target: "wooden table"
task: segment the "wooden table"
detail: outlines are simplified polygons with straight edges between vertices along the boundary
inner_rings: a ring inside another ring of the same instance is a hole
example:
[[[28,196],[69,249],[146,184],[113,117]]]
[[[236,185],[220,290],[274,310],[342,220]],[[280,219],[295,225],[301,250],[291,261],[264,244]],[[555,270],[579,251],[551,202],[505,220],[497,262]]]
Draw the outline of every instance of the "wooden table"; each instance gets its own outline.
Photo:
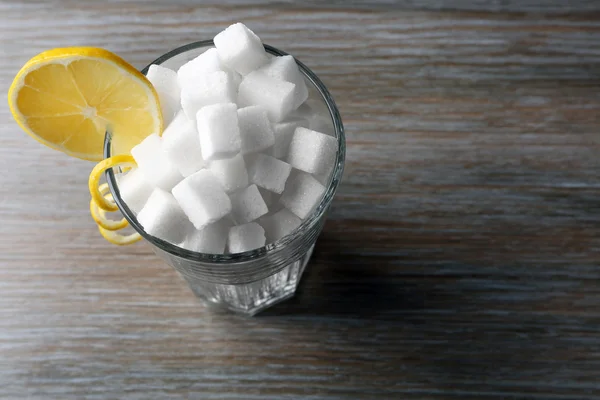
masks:
[[[345,122],[348,148],[346,174],[297,297],[253,319],[208,312],[169,268],[161,263],[144,244],[119,249],[102,240],[88,214],[87,175],[93,166],[38,145],[15,125],[3,99],[0,108],[0,166],[4,172],[0,188],[0,399],[410,399],[415,398],[506,399],[591,399],[600,397],[600,8],[598,1],[512,1],[495,2],[467,1],[358,1],[298,6],[287,0],[269,6],[265,1],[177,2],[100,2],[54,1],[47,4],[9,0],[0,1],[0,89],[4,94],[18,69],[30,57],[51,47],[78,45],[104,46],[140,67],[178,45],[212,36],[233,21],[244,21],[268,43],[291,52],[318,73],[334,95]]]

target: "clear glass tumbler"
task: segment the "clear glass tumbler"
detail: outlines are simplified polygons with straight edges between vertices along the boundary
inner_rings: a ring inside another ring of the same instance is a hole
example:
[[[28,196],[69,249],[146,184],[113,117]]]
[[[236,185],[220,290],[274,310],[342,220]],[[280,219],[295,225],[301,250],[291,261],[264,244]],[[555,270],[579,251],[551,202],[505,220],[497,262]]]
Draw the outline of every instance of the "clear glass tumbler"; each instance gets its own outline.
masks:
[[[309,100],[311,108],[321,111],[322,130],[327,130],[337,138],[338,148],[334,168],[326,185],[326,191],[320,203],[298,229],[289,235],[275,242],[258,249],[242,253],[217,255],[200,253],[187,250],[147,234],[137,220],[134,214],[121,199],[115,174],[110,168],[107,172],[106,177],[112,194],[121,212],[131,225],[151,246],[154,252],[177,271],[185,280],[197,296],[209,304],[228,309],[241,314],[253,315],[274,304],[293,296],[324,224],[326,214],[342,177],[345,155],[345,140],[343,126],[339,112],[328,90],[316,75],[302,63],[298,62],[299,67],[304,76],[309,88]],[[176,49],[160,57],[149,65],[158,64],[176,70],[183,64],[214,46],[212,39],[189,44]],[[108,158],[111,154],[110,135],[106,134],[104,156]],[[266,51],[272,55],[279,56],[288,54],[265,44]],[[149,66],[141,71],[147,73]]]

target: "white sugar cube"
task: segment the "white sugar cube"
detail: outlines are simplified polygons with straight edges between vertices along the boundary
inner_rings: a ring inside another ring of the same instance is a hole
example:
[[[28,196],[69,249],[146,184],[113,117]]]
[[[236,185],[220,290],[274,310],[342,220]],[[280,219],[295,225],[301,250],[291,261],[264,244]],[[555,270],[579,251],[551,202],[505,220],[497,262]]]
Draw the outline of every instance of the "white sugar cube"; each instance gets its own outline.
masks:
[[[337,141],[334,137],[302,127],[298,127],[295,131],[289,146],[287,160],[293,167],[309,173],[318,174],[325,172],[328,167],[334,162],[337,149]]]
[[[264,246],[266,241],[264,229],[257,223],[252,222],[247,224],[235,226],[229,230],[228,239],[228,248],[230,253],[239,253],[252,250]]]
[[[188,83],[193,82],[199,78],[210,73],[222,71],[230,75],[234,83],[237,91],[237,87],[241,81],[241,75],[224,65],[220,60],[216,48],[210,48],[192,60],[181,66],[177,72],[177,77],[180,88],[187,87]]]
[[[216,48],[210,48],[195,58],[182,65],[177,72],[177,78],[179,83],[182,88],[188,83],[195,80],[198,77],[206,74],[223,70]]]
[[[262,43],[259,37],[242,23],[237,23],[230,26],[215,36],[214,41],[221,62],[230,68],[244,75],[249,73],[267,63],[268,58]]]
[[[215,160],[210,163],[210,170],[220,182],[227,193],[230,193],[247,187],[249,181],[246,167],[244,159],[242,155],[238,154],[231,159]]]
[[[155,88],[159,98],[164,124],[166,125],[171,122],[179,108],[180,100],[180,88],[177,79],[177,73],[171,69],[163,67],[159,65],[151,65],[149,68],[146,76]]]
[[[137,220],[143,227],[146,232],[151,235],[174,244],[180,243],[191,230],[192,227],[187,217],[171,193],[159,189],[155,189],[150,196],[142,209],[137,216]]]
[[[250,186],[231,195],[232,214],[234,219],[237,224],[244,224],[255,220],[268,212],[268,208],[263,199],[256,185],[250,185]]]
[[[197,252],[211,254],[223,254],[225,250],[229,230],[233,224],[224,218],[214,223],[209,225],[200,230],[196,229],[189,233],[181,245],[185,249]]]
[[[301,225],[301,219],[287,209],[284,208],[273,214],[265,216],[259,220],[260,225],[265,229],[266,241],[268,243],[274,242],[293,232],[297,228]]]
[[[168,159],[163,149],[161,138],[156,134],[152,134],[147,137],[139,144],[132,148],[131,153],[135,160],[139,168],[142,172],[147,182],[164,190],[169,191],[183,178],[176,167]]]
[[[273,78],[291,83],[295,85],[294,94],[294,102],[293,109],[297,108],[308,99],[308,90],[303,76],[299,69],[295,60],[290,54],[285,56],[275,57],[259,70],[260,71]]]
[[[251,106],[237,109],[238,115],[238,122],[240,131],[242,147],[242,153],[245,154],[261,151],[273,146],[275,141],[273,132],[265,109],[260,106]]]
[[[167,127],[163,133],[162,140],[165,154],[171,163],[175,165],[183,176],[186,177],[194,173],[204,167],[205,163],[202,156],[200,141],[195,122],[187,118],[184,112],[180,110],[173,120]]]
[[[217,221],[231,212],[231,202],[217,178],[207,169],[203,169],[186,178],[173,188],[172,192],[175,198],[189,219],[197,229],[202,229],[207,225]]]
[[[313,175],[320,183],[326,187],[328,186],[329,180],[334,168],[335,164],[335,160],[334,160],[326,167],[325,172],[318,174]]]
[[[296,118],[290,118],[280,123],[275,123],[272,125],[275,141],[272,151],[273,156],[280,159],[285,159],[287,156],[289,145],[290,143],[296,128],[300,126],[301,127],[308,128],[308,122],[306,119]]]
[[[148,199],[154,188],[146,180],[141,170],[136,168],[126,174],[118,180],[118,186],[121,198],[122,198],[130,209],[136,214],[140,212]]]
[[[278,122],[284,119],[290,112],[293,108],[295,99],[294,95],[295,85],[289,82],[279,80],[266,75],[258,71],[255,71],[245,76],[239,86],[238,95],[238,103],[240,107],[244,107],[252,105],[259,105],[265,108],[269,119],[273,122]]]
[[[236,101],[237,97],[237,87],[231,75],[223,71],[217,71],[206,74],[197,76],[182,87],[181,96],[181,105],[188,118],[193,119],[198,111],[203,107],[208,105],[222,103],[232,103]]]
[[[241,148],[241,141],[238,123],[237,106],[231,102],[226,104],[217,104],[204,107],[199,110],[196,116],[197,124],[197,128],[199,133],[203,159],[208,160],[230,158],[240,152]]]
[[[250,182],[275,193],[282,193],[285,187],[286,181],[290,174],[291,168],[290,164],[281,161],[269,155],[262,154],[258,154],[250,160],[248,164],[248,174]]]
[[[300,171],[289,178],[284,191],[279,201],[297,216],[302,219],[306,218],[321,199],[325,191],[325,187],[309,174]]]

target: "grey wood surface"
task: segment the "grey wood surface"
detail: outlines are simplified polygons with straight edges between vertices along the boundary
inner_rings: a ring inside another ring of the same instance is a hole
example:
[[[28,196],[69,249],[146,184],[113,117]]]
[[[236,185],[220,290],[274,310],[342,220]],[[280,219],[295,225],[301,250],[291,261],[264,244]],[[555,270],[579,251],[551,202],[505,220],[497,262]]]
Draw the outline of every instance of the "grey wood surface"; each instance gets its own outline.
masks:
[[[328,5],[255,2],[101,2],[53,1],[48,3],[0,0],[0,92],[5,93],[15,73],[31,56],[51,47],[78,45],[101,46],[118,53],[138,67],[180,44],[210,37],[233,21],[244,21],[268,43],[292,53],[318,73],[335,96],[347,129],[348,152],[345,177],[296,298],[252,319],[206,311],[170,268],[162,264],[143,244],[118,249],[102,240],[89,216],[86,183],[91,164],[69,158],[37,144],[15,126],[4,99],[0,104],[0,268],[0,399],[416,399],[600,399],[600,18],[598,1],[513,1],[335,2]]]

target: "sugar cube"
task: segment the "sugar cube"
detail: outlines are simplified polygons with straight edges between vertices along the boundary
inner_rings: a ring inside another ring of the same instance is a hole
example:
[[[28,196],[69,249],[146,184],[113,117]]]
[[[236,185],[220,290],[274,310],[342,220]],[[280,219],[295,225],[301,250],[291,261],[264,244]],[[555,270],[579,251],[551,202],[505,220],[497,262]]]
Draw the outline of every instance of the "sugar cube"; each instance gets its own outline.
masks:
[[[295,85],[289,82],[278,80],[258,71],[254,71],[243,78],[239,86],[238,95],[238,103],[240,107],[244,107],[252,105],[259,105],[265,108],[269,119],[273,122],[278,122],[284,119],[294,107],[294,95]]]
[[[205,227],[201,230],[195,229],[190,233],[186,237],[181,245],[185,249],[197,252],[211,254],[223,254],[225,250],[229,229],[233,224],[228,221],[226,217]]]
[[[267,63],[268,58],[262,43],[259,37],[242,23],[237,23],[230,26],[215,36],[214,41],[220,60],[227,66],[244,75],[249,73]]]
[[[177,72],[177,77],[179,85],[183,88],[188,83],[195,80],[198,77],[206,74],[223,70],[216,48],[210,48],[195,58],[182,65]]]
[[[184,112],[180,110],[173,120],[167,127],[163,133],[162,138],[163,145],[166,156],[178,169],[181,175],[185,177],[190,175],[204,167],[205,163],[202,157],[199,135],[194,121],[188,119]]]
[[[131,154],[135,160],[139,168],[142,172],[147,182],[164,190],[169,191],[183,178],[176,167],[169,161],[163,148],[161,138],[155,133],[147,137],[140,143],[131,149]]]
[[[208,160],[230,158],[240,152],[241,148],[241,142],[236,104],[230,103],[225,104],[216,104],[204,107],[199,110],[196,116],[198,132],[199,132],[203,159]]]
[[[123,199],[131,211],[132,210],[135,214],[139,213],[145,204],[153,190],[153,187],[146,180],[141,170],[136,168],[126,174],[118,180],[118,186],[121,198]]]
[[[244,159],[242,155],[238,154],[231,159],[215,160],[210,163],[210,170],[220,182],[227,193],[230,193],[244,188],[248,186],[248,176]]]
[[[192,60],[181,66],[177,72],[177,77],[180,88],[186,87],[188,83],[193,82],[200,77],[208,74],[214,72],[222,71],[227,73],[232,78],[236,91],[241,81],[241,75],[224,65],[220,60],[216,48],[210,48]]]
[[[337,140],[333,137],[308,129],[299,126],[295,131],[288,150],[287,160],[293,167],[309,173],[318,174],[325,172],[328,167],[334,162],[337,149]]]
[[[275,193],[282,193],[285,187],[286,181],[290,174],[291,168],[290,164],[286,163],[266,154],[257,154],[248,164],[248,174],[250,182],[254,183],[259,186]]]
[[[230,253],[239,253],[252,250],[264,246],[266,241],[264,229],[258,224],[254,222],[242,225],[234,226],[229,230],[228,237],[228,247]]]
[[[147,233],[151,235],[174,244],[179,244],[192,229],[190,222],[187,217],[171,193],[162,190],[157,188],[151,194],[146,203],[137,216],[137,219]]]
[[[232,214],[234,219],[237,224],[244,224],[253,221],[268,212],[268,208],[263,199],[256,185],[250,185],[250,186],[240,191],[236,192],[231,195]]]
[[[284,191],[279,201],[297,216],[302,219],[306,218],[321,199],[325,191],[325,187],[309,174],[299,171],[289,178]]]
[[[237,95],[237,88],[231,76],[227,73],[223,71],[217,71],[206,74],[197,76],[182,87],[181,96],[181,105],[188,118],[193,119],[198,111],[203,107],[208,105],[222,103],[232,103],[236,101]]]
[[[295,85],[294,94],[294,104],[292,108],[295,109],[307,100],[308,96],[308,90],[303,76],[299,69],[295,59],[290,55],[285,55],[287,56],[274,57],[264,66],[258,70],[275,79],[289,82]]]
[[[329,180],[334,168],[335,164],[335,160],[334,160],[326,167],[325,172],[318,174],[313,175],[320,183],[326,187],[328,186]]]
[[[284,208],[273,214],[267,215],[261,218],[259,222],[264,229],[267,243],[270,243],[280,239],[289,234],[301,225],[301,219],[287,209]]]
[[[186,178],[173,188],[172,192],[175,198],[189,219],[197,229],[202,229],[209,224],[217,221],[231,212],[231,202],[217,178],[207,169],[202,169]]]
[[[155,88],[158,95],[163,117],[163,121],[165,125],[169,124],[171,122],[179,108],[180,100],[180,88],[177,79],[177,73],[171,69],[163,67],[159,65],[151,65],[149,68],[146,76]]]
[[[261,151],[272,146],[275,141],[273,132],[265,109],[260,106],[250,106],[238,109],[238,121],[241,138],[242,153],[245,154]]]
[[[308,122],[306,119],[296,118],[289,118],[279,123],[275,123],[272,125],[275,141],[272,151],[273,156],[279,159],[285,159],[287,156],[289,145],[290,143],[296,128],[300,126],[308,129]]]

